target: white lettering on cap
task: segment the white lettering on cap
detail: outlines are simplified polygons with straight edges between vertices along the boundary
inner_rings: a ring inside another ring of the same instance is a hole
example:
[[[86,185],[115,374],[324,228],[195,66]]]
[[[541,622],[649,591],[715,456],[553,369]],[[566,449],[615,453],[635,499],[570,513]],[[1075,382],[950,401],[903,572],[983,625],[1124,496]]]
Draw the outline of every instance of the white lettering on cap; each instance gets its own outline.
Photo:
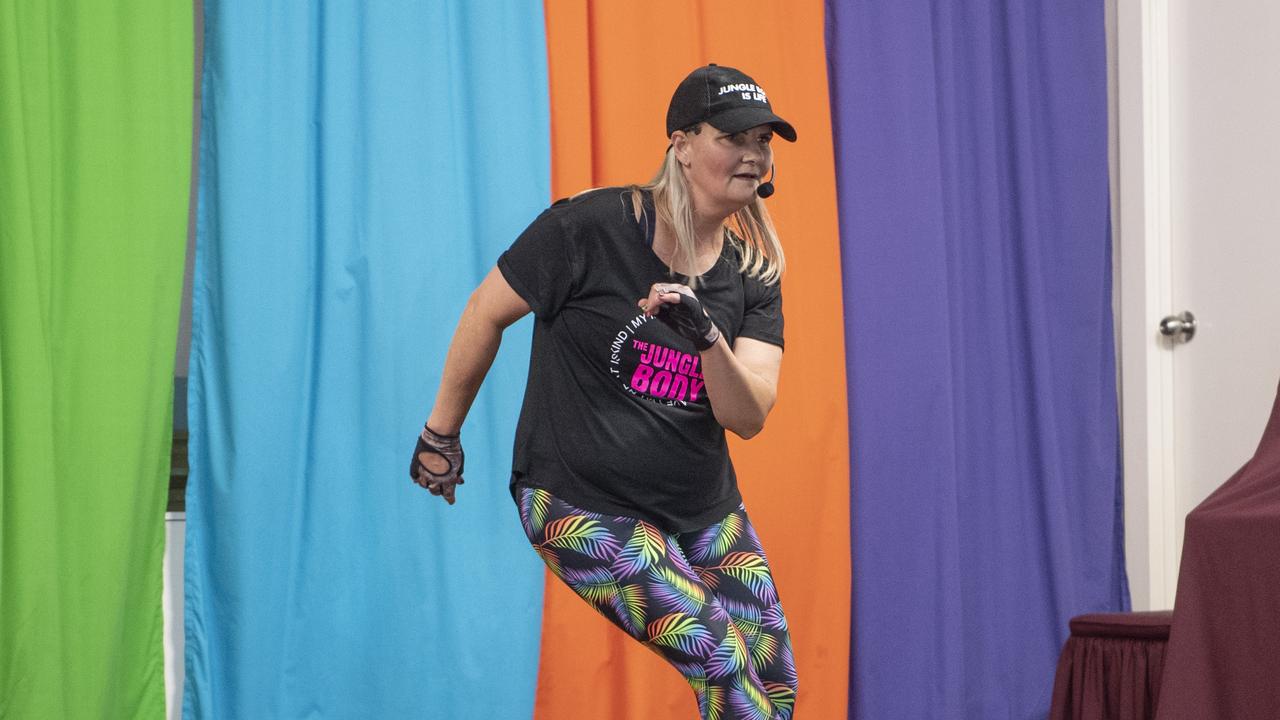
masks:
[[[762,88],[754,84],[746,83],[735,83],[720,86],[718,95],[722,95],[733,92],[739,92],[743,100],[753,100],[763,102],[768,102],[766,93]]]

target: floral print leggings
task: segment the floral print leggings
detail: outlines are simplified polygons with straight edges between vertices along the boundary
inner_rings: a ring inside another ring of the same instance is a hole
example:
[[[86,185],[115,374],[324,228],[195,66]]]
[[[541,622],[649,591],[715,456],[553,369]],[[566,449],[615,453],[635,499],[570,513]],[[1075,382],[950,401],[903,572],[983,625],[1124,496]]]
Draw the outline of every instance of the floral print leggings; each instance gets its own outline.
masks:
[[[533,547],[553,573],[610,621],[670,662],[694,688],[702,720],[790,720],[797,688],[797,673],[787,624],[761,544],[742,506],[711,526],[687,533],[669,534],[642,520],[595,513],[575,507],[541,489],[519,486],[517,493],[522,524]]]

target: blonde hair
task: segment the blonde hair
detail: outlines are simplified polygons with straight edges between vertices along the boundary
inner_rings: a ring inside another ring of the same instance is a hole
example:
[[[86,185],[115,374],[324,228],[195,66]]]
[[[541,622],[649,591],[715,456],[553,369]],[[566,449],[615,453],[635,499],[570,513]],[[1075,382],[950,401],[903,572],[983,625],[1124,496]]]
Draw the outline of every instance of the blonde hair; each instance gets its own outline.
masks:
[[[633,207],[638,221],[644,215],[644,209],[640,191],[647,190],[652,193],[657,219],[672,229],[676,243],[672,266],[679,264],[692,268],[697,266],[697,252],[693,221],[693,208],[687,180],[672,148],[668,148],[663,161],[656,174],[646,185],[631,185]],[[725,242],[734,243],[742,259],[738,270],[768,285],[777,283],[786,267],[782,246],[763,199],[755,197],[751,202],[725,220]],[[696,288],[697,276],[688,275],[685,283]]]

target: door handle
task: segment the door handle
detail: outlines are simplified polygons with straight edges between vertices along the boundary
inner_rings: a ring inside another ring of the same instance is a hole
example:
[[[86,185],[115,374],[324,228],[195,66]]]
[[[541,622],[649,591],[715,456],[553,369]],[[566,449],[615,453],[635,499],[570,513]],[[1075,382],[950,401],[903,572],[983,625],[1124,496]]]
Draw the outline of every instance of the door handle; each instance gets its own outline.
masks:
[[[1160,321],[1159,328],[1161,334],[1172,339],[1176,342],[1188,342],[1192,340],[1196,332],[1197,322],[1193,312],[1185,311],[1180,314],[1167,316]]]

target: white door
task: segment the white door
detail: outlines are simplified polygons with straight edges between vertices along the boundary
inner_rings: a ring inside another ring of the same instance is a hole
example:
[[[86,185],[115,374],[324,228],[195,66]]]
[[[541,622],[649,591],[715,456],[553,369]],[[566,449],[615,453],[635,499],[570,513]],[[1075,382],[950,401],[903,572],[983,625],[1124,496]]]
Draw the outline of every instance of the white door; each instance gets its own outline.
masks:
[[[1129,564],[1136,609],[1172,607],[1185,515],[1253,455],[1280,381],[1280,7],[1274,0],[1144,0],[1121,3],[1119,10],[1120,156],[1141,165],[1121,172],[1121,341],[1125,439]],[[1193,338],[1160,335],[1161,317],[1191,311],[1197,320]]]

